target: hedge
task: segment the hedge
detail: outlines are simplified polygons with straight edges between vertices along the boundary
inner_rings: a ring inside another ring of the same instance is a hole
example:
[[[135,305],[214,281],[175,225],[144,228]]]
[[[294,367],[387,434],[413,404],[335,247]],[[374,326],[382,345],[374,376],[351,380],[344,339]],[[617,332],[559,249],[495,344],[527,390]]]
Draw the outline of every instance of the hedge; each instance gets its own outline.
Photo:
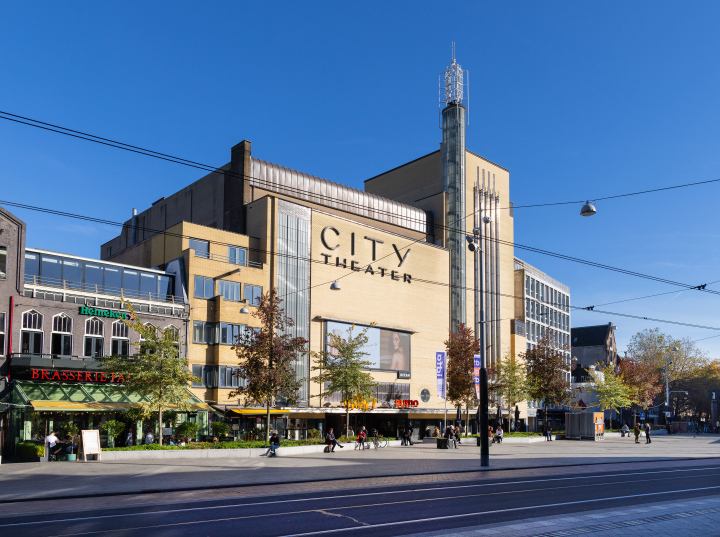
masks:
[[[45,445],[27,441],[23,441],[18,444],[18,449],[17,451],[19,456],[32,458],[37,457],[45,457]]]
[[[175,445],[175,446],[151,444],[126,447],[104,448],[103,451],[134,451],[157,450],[220,449],[241,449],[266,448],[267,444],[263,441],[238,441],[236,442],[196,442],[188,444],[184,446]],[[281,440],[281,447],[301,446],[310,445],[324,445],[324,441],[312,440],[301,440],[297,441]],[[354,438],[350,440],[340,440],[341,443],[347,443],[354,442]],[[382,438],[389,440],[395,440],[395,438]]]

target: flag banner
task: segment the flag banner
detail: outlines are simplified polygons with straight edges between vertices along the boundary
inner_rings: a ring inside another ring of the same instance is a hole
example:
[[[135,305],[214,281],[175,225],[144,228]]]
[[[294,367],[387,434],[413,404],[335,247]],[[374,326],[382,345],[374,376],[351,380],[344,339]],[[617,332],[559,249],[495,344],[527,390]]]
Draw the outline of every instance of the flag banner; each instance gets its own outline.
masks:
[[[446,351],[436,351],[436,365],[437,387],[438,394],[439,398],[444,399],[446,398]]]
[[[476,394],[478,401],[480,397],[480,379],[481,357],[478,355],[474,355],[474,379]]]

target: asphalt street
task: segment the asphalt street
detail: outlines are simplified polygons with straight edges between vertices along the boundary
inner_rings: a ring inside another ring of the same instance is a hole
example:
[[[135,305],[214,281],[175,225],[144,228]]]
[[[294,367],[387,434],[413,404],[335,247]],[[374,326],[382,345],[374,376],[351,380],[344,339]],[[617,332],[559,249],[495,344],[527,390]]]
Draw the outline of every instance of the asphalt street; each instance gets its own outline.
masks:
[[[3,537],[37,535],[69,536],[82,535],[107,535],[111,536],[152,535],[278,537],[322,535],[342,532],[344,536],[380,534],[384,536],[399,535],[442,529],[449,531],[459,528],[542,517],[559,516],[599,509],[624,508],[657,502],[715,497],[720,494],[720,464],[715,461],[689,468],[674,468],[668,464],[658,464],[655,468],[576,475],[518,477],[376,487],[204,501],[155,502],[151,493],[143,504],[124,508],[113,508],[110,498],[105,508],[83,510],[80,502],[75,511],[18,515],[7,514],[0,518],[0,533]]]

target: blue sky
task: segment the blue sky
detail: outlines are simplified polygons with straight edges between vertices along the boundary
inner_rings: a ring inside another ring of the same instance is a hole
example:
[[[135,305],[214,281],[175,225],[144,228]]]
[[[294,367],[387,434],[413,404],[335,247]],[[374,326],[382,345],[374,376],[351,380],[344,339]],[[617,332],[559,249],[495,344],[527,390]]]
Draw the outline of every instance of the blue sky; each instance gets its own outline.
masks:
[[[511,170],[511,199],[516,205],[584,199],[720,178],[719,33],[720,4],[710,3],[637,2],[633,3],[515,2],[497,6],[486,3],[370,2],[340,10],[337,3],[141,2],[64,4],[51,2],[0,4],[0,109],[217,166],[229,161],[230,147],[245,138],[253,142],[253,156],[362,189],[362,180],[439,148],[437,78],[450,61],[450,42],[456,41],[458,61],[470,72],[470,123],[466,147]],[[717,205],[719,183],[597,203],[598,215],[582,219],[577,205],[515,210],[515,242],[694,285],[720,280]],[[124,221],[135,206],[141,209],[197,179],[201,172],[0,120],[0,199]],[[672,286],[519,251],[515,254],[571,287],[573,305],[587,306],[673,290]],[[117,229],[18,209],[13,211],[28,223],[28,245],[96,257],[101,243],[116,235]],[[608,311],[720,327],[720,295],[690,291],[602,307]],[[621,352],[634,332],[657,326],[676,337],[705,338],[720,332],[574,310],[573,326],[615,322]],[[697,343],[713,357],[720,357],[720,337]]]

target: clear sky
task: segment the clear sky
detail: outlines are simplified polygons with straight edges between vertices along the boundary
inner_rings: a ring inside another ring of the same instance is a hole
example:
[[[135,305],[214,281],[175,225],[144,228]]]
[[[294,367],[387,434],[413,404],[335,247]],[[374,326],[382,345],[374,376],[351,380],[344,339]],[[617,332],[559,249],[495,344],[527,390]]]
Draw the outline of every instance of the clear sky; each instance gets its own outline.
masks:
[[[364,2],[339,10],[337,2],[161,2],[0,3],[0,109],[212,165],[229,162],[231,146],[246,138],[253,142],[253,156],[361,189],[363,180],[439,148],[438,75],[450,62],[451,42],[456,41],[458,62],[470,72],[470,125],[467,131],[467,148],[511,170],[511,200],[517,205],[584,199],[720,178],[719,4],[715,2],[514,2],[510,3]],[[591,218],[579,217],[580,204],[515,210],[515,242],[693,285],[719,281],[718,183],[661,193],[597,202],[598,214]],[[0,120],[0,199],[120,221],[202,176],[195,170]],[[672,286],[517,250],[518,256],[570,286],[573,306],[588,306],[670,291]],[[100,244],[117,234],[118,229],[12,208],[28,225],[28,245],[97,258]],[[696,290],[601,307],[597,309],[720,328],[720,296]],[[720,332],[574,310],[572,325],[615,323],[621,353],[634,332],[657,326],[676,337],[707,338]],[[697,343],[713,357],[720,357],[719,337]]]

